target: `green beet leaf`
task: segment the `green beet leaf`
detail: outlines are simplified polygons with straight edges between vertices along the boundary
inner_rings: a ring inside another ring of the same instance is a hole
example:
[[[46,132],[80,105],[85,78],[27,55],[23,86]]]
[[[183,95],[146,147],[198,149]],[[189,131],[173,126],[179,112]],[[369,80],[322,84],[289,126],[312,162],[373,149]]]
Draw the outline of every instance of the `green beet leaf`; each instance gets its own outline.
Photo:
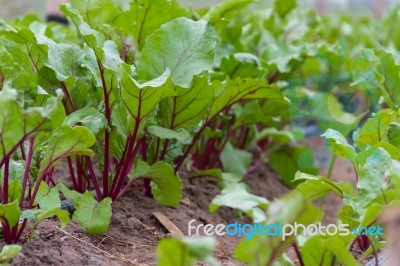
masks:
[[[1,220],[8,223],[9,227],[11,228],[19,222],[20,215],[21,211],[20,212],[19,204],[18,200],[15,201],[11,203],[5,204],[0,205],[0,220]]]
[[[148,38],[152,33],[160,28],[164,24],[178,17],[188,16],[188,12],[179,6],[176,0],[155,0],[151,1],[145,0],[138,0],[136,1],[131,1],[129,9],[118,16],[112,24],[119,28],[121,28],[134,36],[136,42],[140,50],[143,48]]]
[[[275,170],[282,175],[283,181],[286,185],[290,187],[294,187],[296,185],[292,181],[295,176],[296,172],[299,171],[310,174],[318,174],[318,169],[314,167],[314,160],[313,155],[311,150],[305,147],[293,147],[285,146],[273,152],[269,155],[269,161]]]
[[[227,0],[215,5],[213,5],[208,11],[203,18],[204,19],[212,19],[216,17],[224,18],[228,16],[230,14],[234,14],[238,11],[244,7],[248,6],[253,0]]]
[[[261,66],[260,59],[252,54],[244,53],[237,53],[228,57],[222,58],[221,65],[219,71],[220,71],[229,75],[229,77],[233,79],[238,77],[243,78],[256,78],[260,77],[264,74],[265,70]]]
[[[93,28],[97,28],[105,24],[109,24],[113,22],[118,16],[121,12],[122,8],[119,2],[111,0],[70,0],[71,7],[77,10],[82,16],[82,17],[88,25]]]
[[[21,216],[22,219],[28,219],[28,220],[31,224],[31,231],[33,231],[38,225],[39,223],[48,218],[55,216],[57,217],[61,224],[61,228],[65,228],[69,222],[70,220],[69,212],[68,211],[57,208],[53,209],[32,209],[23,211],[22,215]]]
[[[384,97],[385,101],[391,108],[395,109],[399,107],[400,103],[400,94],[398,88],[400,84],[400,66],[396,64],[392,54],[386,51],[374,50],[375,58],[371,59],[375,66],[375,71],[376,77],[378,81],[378,85]]]
[[[82,125],[89,129],[95,135],[105,128],[107,128],[107,121],[104,115],[105,114],[100,113],[98,110],[93,107],[85,107],[74,112],[65,119],[64,124],[69,126]]]
[[[292,191],[283,197],[271,203],[267,212],[268,217],[264,223],[267,224],[277,224],[280,222],[283,224],[292,224],[295,222],[306,225],[319,221],[322,217],[322,212],[318,209],[306,198],[296,191]],[[250,266],[265,265],[271,265],[284,253],[294,240],[294,236],[288,236],[284,242],[280,236],[269,236],[255,235],[249,240],[244,240],[235,248],[234,257]]]
[[[353,147],[349,144],[348,143],[345,137],[339,132],[332,129],[328,129],[325,133],[320,136],[324,137],[327,141],[327,144],[329,149],[336,155],[342,157],[342,158],[347,160],[354,161],[356,160],[356,153],[354,147]]]
[[[232,145],[231,143],[227,143],[227,144],[222,152],[220,157],[223,167],[224,172],[231,173],[235,174],[239,176],[244,176],[247,172],[247,170],[250,165],[252,161],[252,154],[244,150],[235,149]]]
[[[188,237],[184,237],[179,239],[175,238],[165,238],[160,241],[157,248],[158,266],[190,266],[195,265],[196,260],[202,260],[208,263],[208,265],[214,266],[221,265],[212,257],[212,253],[216,245],[216,240],[211,237],[198,237],[192,238]]]
[[[0,159],[13,149],[14,147],[24,136],[25,131],[23,114],[24,116],[24,111],[21,106],[17,100],[17,93],[15,90],[9,89],[8,90],[6,86],[0,93],[0,154]]]
[[[12,259],[20,253],[22,249],[22,247],[18,245],[4,245],[0,253],[0,262],[5,262]]]
[[[224,82],[219,83],[215,81],[215,100],[208,115],[210,118],[221,112],[225,108],[234,104],[242,100],[252,99],[281,101],[285,99],[280,90],[277,86],[271,86],[267,84],[263,81],[252,79],[242,79],[238,78],[234,80],[228,80]]]
[[[190,134],[186,131],[178,131],[172,130],[168,128],[165,128],[157,126],[149,126],[147,129],[148,132],[157,137],[161,139],[174,139],[182,143],[186,143],[190,142],[191,138]]]
[[[262,130],[263,131],[257,133],[257,135],[256,140],[260,140],[264,139],[269,138],[275,143],[282,145],[289,143],[295,142],[296,138],[296,136],[291,131],[285,130],[278,130],[275,128],[266,128]]]
[[[302,255],[305,265],[315,265],[328,266],[332,265],[332,262],[335,258],[337,263],[342,263],[343,265],[356,266],[357,263],[350,251],[346,247],[345,242],[338,236],[332,236],[324,237],[320,235],[309,238],[302,247],[300,251]]]
[[[285,16],[298,5],[296,0],[275,0],[274,7],[275,11],[281,16],[283,17]]]
[[[22,189],[20,181],[16,179],[14,179],[9,183],[8,194],[8,202],[12,202],[16,200],[20,200],[21,199]]]
[[[91,156],[93,155],[93,151],[89,149],[96,141],[94,136],[87,128],[79,126],[73,127],[67,126],[63,126],[58,129],[54,131],[51,137],[49,138],[48,143],[45,149],[45,154],[43,159],[41,163],[40,173],[46,172],[49,169],[54,166],[62,159],[72,155],[82,155]]]
[[[386,188],[387,185],[384,176],[386,171],[392,168],[392,160],[390,155],[385,150],[381,148],[377,148],[371,156],[367,160],[364,166],[360,169],[359,176],[359,180],[357,186],[359,190],[360,204],[364,205],[369,203],[382,193],[382,190]]]
[[[397,121],[398,114],[392,110],[388,109],[382,109],[373,117],[367,120],[367,122],[362,126],[360,131],[358,134],[356,141],[357,145],[374,145],[381,141],[387,141],[386,137],[386,133],[391,122]]]
[[[160,161],[152,165],[148,165],[145,161],[138,161],[135,169],[130,178],[136,178],[143,177],[151,179],[151,190],[154,198],[160,203],[169,206],[175,206],[179,204],[182,194],[182,183],[178,175],[174,173],[173,167],[167,163]]]
[[[337,195],[343,198],[346,195],[354,195],[354,189],[350,183],[342,182],[335,182],[326,178],[322,176],[311,175],[306,173],[297,172],[293,181],[299,181],[306,180],[306,182],[299,184],[296,189],[297,191],[301,192],[304,197],[308,197],[312,200],[318,199],[318,198],[322,197],[331,191],[335,192]]]
[[[396,147],[400,148],[400,124],[396,122],[393,122],[389,124],[387,130],[387,136],[389,143]]]
[[[196,21],[184,18],[178,18],[163,25],[148,38],[143,48],[141,57],[138,63],[138,75],[140,79],[150,80],[160,76],[168,69],[170,70],[172,79],[175,84],[186,87],[189,86],[193,76],[209,69],[213,62],[213,50],[216,44],[216,35],[214,30],[207,22],[202,20]]]
[[[150,114],[163,98],[174,95],[173,85],[169,75],[170,74],[168,70],[163,73],[160,77],[142,84],[139,83],[131,77],[125,71],[121,69],[123,72],[121,83],[121,98],[127,112],[133,120],[134,124],[137,129],[141,129],[146,118]],[[135,129],[131,129],[132,133]]]
[[[381,141],[376,144],[358,153],[355,161],[363,165],[367,160],[378,148],[382,148],[390,154],[391,158],[395,160],[400,158],[400,150],[396,147],[389,143],[387,142]]]
[[[68,189],[63,183],[59,183],[54,187],[58,190],[63,194],[65,198],[70,199],[75,203],[75,202],[78,203],[79,201],[83,196],[82,194],[76,191]]]
[[[58,98],[51,97],[43,103],[42,107],[32,107],[24,109],[16,90],[12,89],[6,86],[0,91],[0,163],[4,157],[8,155],[15,150],[20,143],[36,133],[51,129],[51,121],[54,117],[53,116],[59,105]],[[12,163],[12,171],[14,171],[14,163]]]
[[[252,194],[248,192],[248,187],[243,183],[235,183],[226,186],[221,192],[221,194],[214,198],[211,203],[209,209],[211,213],[215,212],[222,206],[228,207],[240,210],[246,213],[251,216],[253,216],[254,210],[258,208],[266,209],[269,203],[267,199]]]
[[[101,234],[107,232],[111,219],[112,212],[111,205],[112,202],[110,198],[106,198],[100,202],[97,202],[91,192],[86,192],[78,202],[74,202],[76,209],[73,216],[73,220],[78,222],[88,233],[93,234]]]
[[[175,129],[181,128],[192,131],[192,130],[196,129],[200,121],[204,118],[205,114],[214,100],[214,87],[210,84],[205,76],[194,76],[191,84],[188,88],[176,87],[176,91],[177,95],[174,97],[164,99],[160,104],[160,110],[159,114],[160,118],[166,127],[169,127]]]
[[[58,190],[55,188],[50,188],[46,183],[42,181],[39,186],[39,187],[35,201],[36,204],[39,204],[39,207],[43,210],[48,210],[57,209],[61,207],[61,199],[60,201]]]
[[[107,40],[103,34],[92,28],[85,22],[78,10],[72,8],[68,5],[63,5],[60,10],[68,17],[71,18],[85,42],[90,48],[86,48],[84,60],[82,63],[92,74],[95,79],[97,87],[103,87],[105,93],[109,93],[119,81],[119,67],[123,62],[120,56],[117,45],[114,41]]]

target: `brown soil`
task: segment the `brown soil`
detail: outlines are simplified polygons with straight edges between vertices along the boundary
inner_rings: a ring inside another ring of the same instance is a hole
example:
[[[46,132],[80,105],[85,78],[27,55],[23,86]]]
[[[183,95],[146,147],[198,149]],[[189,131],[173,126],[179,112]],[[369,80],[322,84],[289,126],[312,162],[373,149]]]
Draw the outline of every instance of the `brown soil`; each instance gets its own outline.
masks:
[[[200,223],[230,223],[236,221],[235,212],[227,208],[222,208],[214,214],[209,214],[208,210],[210,201],[219,193],[216,179],[206,177],[192,179],[184,178],[184,185],[183,200],[177,208],[169,208],[158,204],[152,199],[144,196],[138,191],[132,191],[119,200],[113,203],[113,214],[109,232],[103,235],[95,236],[88,235],[74,222],[70,223],[64,231],[59,229],[59,223],[54,220],[47,220],[41,223],[38,228],[38,235],[22,245],[23,251],[12,261],[12,265],[141,265],[156,265],[156,247],[159,239],[168,236],[168,231],[157,221],[152,212],[160,212],[170,219],[183,233],[187,235],[187,223],[192,219],[196,219]],[[280,181],[280,177],[268,167],[263,167],[256,173],[245,178],[245,182],[249,184],[255,194],[272,199],[281,195],[289,190]],[[240,238],[219,237],[217,247],[214,255],[222,265],[241,265],[233,259],[232,253]]]

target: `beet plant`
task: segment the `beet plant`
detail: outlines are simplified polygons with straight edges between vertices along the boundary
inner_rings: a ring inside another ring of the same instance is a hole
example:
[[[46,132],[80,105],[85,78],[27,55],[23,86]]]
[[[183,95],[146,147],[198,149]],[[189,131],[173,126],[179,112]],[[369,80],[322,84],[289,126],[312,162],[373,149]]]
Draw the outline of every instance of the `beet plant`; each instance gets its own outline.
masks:
[[[110,222],[111,212],[111,200],[107,199],[100,203],[96,201],[91,193],[85,194],[74,193],[59,184],[54,174],[56,166],[64,159],[74,156],[94,156],[91,148],[96,140],[92,132],[85,127],[76,124],[72,125],[68,124],[62,103],[64,95],[61,89],[55,90],[53,95],[46,93],[39,84],[41,71],[49,57],[48,48],[39,41],[41,35],[36,35],[30,30],[26,28],[21,29],[2,22],[0,32],[2,61],[0,65],[0,71],[2,78],[0,103],[0,117],[1,121],[0,134],[0,159],[2,230],[6,243],[15,243],[24,235],[25,229],[30,228],[29,235],[33,235],[34,230],[43,219],[54,216],[58,217],[64,227],[70,219],[68,211],[61,209],[60,191],[68,198],[73,197],[76,210],[73,219],[79,222],[88,232],[99,233],[104,232]],[[89,218],[97,216],[102,215],[96,221]]]
[[[39,222],[48,217],[56,215],[64,227],[69,220],[69,212],[60,209],[61,203],[57,190],[46,185],[53,182],[52,175],[54,168],[60,160],[74,154],[91,154],[90,146],[94,144],[94,138],[86,128],[80,127],[71,128],[67,126],[62,126],[56,116],[60,106],[60,98],[50,97],[44,101],[42,106],[24,108],[16,90],[9,88],[6,82],[0,93],[1,104],[0,115],[1,126],[0,135],[1,151],[0,155],[1,179],[1,198],[2,226],[5,242],[9,244],[17,242],[20,238],[31,216],[36,218],[31,225],[32,231]],[[52,135],[51,131],[53,126],[61,126],[57,134]],[[39,162],[34,161],[39,157],[44,156]],[[47,138],[46,145],[41,141]],[[40,149],[46,150],[44,155]],[[35,168],[36,164],[40,168]]]

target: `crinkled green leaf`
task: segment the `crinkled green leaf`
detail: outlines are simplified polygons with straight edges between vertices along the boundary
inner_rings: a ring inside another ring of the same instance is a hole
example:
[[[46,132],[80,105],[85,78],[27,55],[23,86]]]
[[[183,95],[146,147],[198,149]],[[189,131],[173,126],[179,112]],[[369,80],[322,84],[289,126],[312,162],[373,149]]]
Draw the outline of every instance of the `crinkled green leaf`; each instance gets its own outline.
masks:
[[[221,154],[220,157],[223,167],[224,172],[233,173],[239,176],[243,176],[246,174],[247,170],[250,165],[252,161],[252,154],[244,150],[236,149],[232,146],[232,144],[228,142]]]
[[[386,132],[390,123],[397,120],[397,114],[393,110],[387,109],[382,109],[373,117],[367,120],[367,121],[362,127],[357,137],[356,142],[359,145],[374,145],[379,142],[385,140],[386,136]]]
[[[96,28],[104,24],[108,24],[114,21],[118,16],[122,10],[122,8],[119,2],[111,0],[70,0],[71,7],[77,10],[82,16],[85,21],[89,25],[93,28]]]
[[[314,161],[312,151],[307,148],[301,147],[289,147],[285,146],[273,152],[269,156],[269,161],[275,170],[282,175],[283,181],[286,185],[292,187],[295,185],[292,181],[294,178],[297,171],[300,171],[309,174],[317,174],[318,169],[314,167]]]
[[[42,181],[39,186],[39,187],[35,201],[36,204],[39,204],[39,207],[43,210],[49,210],[56,209],[61,207],[61,201],[59,195],[58,190],[54,188],[50,188],[46,183]]]
[[[227,16],[229,13],[233,13],[237,12],[241,8],[245,7],[253,1],[251,0],[226,0],[212,6],[207,13],[203,18],[206,19],[211,19],[214,17],[219,17],[223,18]]]
[[[21,218],[26,218],[30,221],[32,222],[32,229],[35,229],[39,223],[48,218],[55,216],[57,217],[61,224],[61,228],[65,228],[69,222],[70,220],[69,213],[68,211],[57,208],[53,209],[43,209],[29,210],[25,210],[22,215]]]
[[[37,88],[38,79],[31,61],[28,54],[25,51],[23,46],[17,43],[7,39],[2,39],[0,45],[0,70],[2,78],[3,79],[1,83],[10,83],[13,88],[27,92],[31,92]]]
[[[12,259],[20,253],[22,249],[22,247],[18,245],[4,245],[0,253],[0,261],[3,262],[7,261]]]
[[[346,160],[355,161],[356,155],[355,149],[349,144],[348,143],[345,137],[340,133],[339,132],[332,129],[328,129],[325,133],[320,136],[324,137],[327,141],[328,148],[334,153],[334,154],[339,156]]]
[[[307,239],[307,240],[303,247],[301,247],[301,252],[305,265],[313,265],[330,266],[335,256],[337,262],[346,265],[353,266],[358,265],[352,254],[346,247],[346,243],[338,236],[330,236],[326,237],[319,235]]]
[[[171,80],[169,77],[169,72],[167,69],[162,75],[155,79],[142,84],[140,84],[124,71],[121,82],[121,98],[128,113],[134,121],[135,125],[140,128],[140,123],[144,122],[146,118],[154,109],[163,98],[174,95],[173,85]],[[136,123],[139,123],[137,126]]]
[[[0,207],[0,220],[1,220],[8,223],[9,227],[11,228],[19,222],[20,214],[21,212],[19,206],[19,202],[20,201],[16,200],[14,202],[6,204],[1,204]]]
[[[169,0],[156,0],[150,1],[144,0],[130,1],[130,8],[126,11],[118,16],[113,24],[120,28],[122,28],[126,30],[135,37],[135,41],[138,45],[139,49],[141,50],[145,44],[147,39],[152,33],[160,28],[164,24],[178,17],[183,17],[188,15],[188,13],[185,9],[181,8],[175,0],[167,1]]]
[[[263,75],[265,71],[261,66],[260,59],[253,54],[243,53],[237,53],[227,57],[222,58],[221,65],[219,71],[220,71],[229,75],[229,77],[233,79],[238,77],[245,78],[255,78],[259,77]]]
[[[87,232],[91,234],[101,234],[107,232],[111,219],[112,212],[111,205],[112,201],[109,197],[104,199],[100,202],[97,202],[94,198],[93,193],[87,192],[82,195],[84,196],[77,202],[74,202],[76,209],[73,216],[73,220],[78,222],[85,230]]]
[[[12,202],[16,200],[20,200],[21,199],[22,189],[20,182],[18,180],[14,179],[10,184],[9,182],[8,189],[8,202]]]
[[[262,132],[257,133],[257,135],[256,139],[259,140],[269,138],[276,143],[282,145],[292,142],[294,142],[296,139],[294,135],[291,131],[285,130],[278,130],[275,128],[266,128],[261,131]]]
[[[82,194],[76,191],[68,189],[63,183],[59,183],[54,187],[58,190],[63,193],[64,197],[68,199],[71,199],[74,203],[78,203],[79,201],[83,196]]]
[[[271,203],[267,212],[268,217],[264,223],[267,224],[277,224],[280,222],[283,224],[293,224],[295,223],[307,225],[319,221],[324,214],[318,209],[306,198],[296,191],[292,191],[283,197]],[[294,240],[294,236],[288,236],[284,242],[280,236],[270,236],[257,234],[249,240],[243,240],[235,249],[234,255],[239,261],[251,266],[266,265],[271,265],[284,253]]]
[[[357,157],[357,162],[361,164],[364,164],[367,160],[378,148],[382,148],[390,154],[392,159],[399,159],[400,157],[400,150],[391,144],[387,142],[386,142],[381,141],[376,144],[358,153],[356,159]]]
[[[400,124],[395,122],[393,122],[389,124],[387,130],[387,136],[389,143],[395,146],[396,147],[400,147]]]
[[[391,159],[390,155],[385,150],[381,148],[377,148],[371,156],[367,160],[364,166],[360,170],[359,175],[359,179],[357,185],[359,192],[359,196],[362,201],[361,204],[367,204],[381,194],[383,189],[385,189],[385,182],[384,176],[385,172],[391,168]]]
[[[346,204],[339,210],[338,214],[338,218],[344,223],[349,224],[349,227],[352,228],[357,228],[359,225],[359,215],[353,207],[352,204]]]
[[[303,180],[307,180],[306,182],[302,183],[297,186],[296,190],[302,193],[303,196],[308,197],[313,200],[323,196],[327,193],[331,191],[335,192],[338,195],[343,198],[345,194],[354,195],[354,191],[350,183],[339,182],[335,182],[328,179],[322,176],[311,175],[305,173],[297,172],[294,181]]]
[[[220,112],[225,108],[229,106],[242,100],[248,99],[271,100],[280,101],[284,100],[284,96],[282,94],[280,90],[277,86],[271,86],[267,84],[263,81],[252,79],[242,79],[238,78],[234,80],[228,80],[224,82],[214,84],[216,93],[214,102],[208,115],[208,117],[212,117]]]
[[[63,5],[60,9],[64,14],[67,17],[71,18],[73,22],[77,27],[79,31],[82,35],[85,41],[91,48],[95,50],[95,54],[97,52],[97,48],[101,47],[103,46],[105,41],[105,37],[99,32],[91,28],[89,24],[86,23],[81,15],[78,10],[74,9],[69,5]]]
[[[214,99],[214,87],[208,81],[206,77],[194,76],[192,83],[188,88],[178,87],[176,89],[177,96],[171,98],[167,98],[160,103],[160,110],[159,115],[166,126],[176,129],[181,128],[188,130],[196,129],[201,119],[203,119],[209,107]]]
[[[287,14],[297,6],[297,1],[295,0],[275,0],[274,6],[274,10],[281,16],[283,17]]]
[[[21,104],[15,90],[11,89],[6,86],[0,92],[0,160],[1,164],[5,155],[11,156],[10,152],[15,152],[18,145],[31,136],[36,133],[50,129],[52,116],[57,108],[58,106],[58,99],[54,97],[50,98],[43,103],[42,107],[32,107],[24,109]],[[12,178],[18,177],[19,181],[22,177],[21,175],[23,171],[21,167],[14,167],[15,163],[11,161]]]
[[[178,142],[187,143],[191,140],[191,138],[190,134],[186,131],[177,131],[170,129],[157,126],[149,126],[147,129],[151,134],[159,138],[164,139],[176,139]]]
[[[178,175],[174,173],[174,170],[172,166],[162,161],[160,161],[150,166],[146,162],[139,160],[134,171],[131,176],[131,178],[145,177],[151,179],[151,187],[152,193],[155,199],[160,203],[169,206],[176,206],[180,201],[182,194],[182,183]]]
[[[60,45],[51,39],[44,36],[38,36],[38,43],[48,46],[48,50],[47,59],[45,65],[54,71],[58,80],[62,81],[66,81],[70,77],[78,78],[79,73],[80,69],[80,65],[84,57],[84,52],[79,46],[61,43]]]
[[[9,183],[10,183],[15,180],[16,181],[21,184],[22,182],[25,169],[25,161],[21,160],[16,161],[11,159],[9,163]],[[3,180],[3,172],[0,172],[0,179]]]
[[[68,5],[63,5],[60,10],[68,17],[71,18],[85,42],[91,49],[85,48],[85,56],[83,64],[91,72],[94,77],[96,82],[96,86],[102,87],[109,95],[111,91],[119,81],[119,67],[123,62],[120,56],[116,43],[111,40],[107,40],[103,34],[92,28],[86,23],[81,15],[77,10],[73,9]]]
[[[257,207],[264,209],[267,208],[269,203],[267,199],[252,194],[248,192],[247,186],[243,183],[237,183],[226,186],[221,192],[221,194],[214,198],[211,203],[209,209],[211,213],[216,211],[223,206],[232,208],[240,210],[252,216],[254,209]]]
[[[43,159],[41,163],[41,167],[40,172],[43,173],[43,171],[47,170],[54,166],[62,159],[72,155],[80,155],[93,156],[93,151],[89,149],[96,141],[94,135],[87,128],[80,126],[71,127],[69,126],[62,126],[53,132],[52,136],[49,139],[48,144],[45,150],[45,154]]]
[[[385,51],[376,50],[374,51],[376,58],[372,59],[375,66],[375,71],[376,77],[378,81],[378,85],[385,99],[385,101],[390,107],[394,108],[398,108],[400,103],[400,94],[398,88],[400,84],[400,66],[396,64],[392,54]]]
[[[169,68],[172,80],[175,84],[186,87],[189,86],[193,76],[202,72],[202,71],[210,69],[213,61],[213,50],[216,44],[216,35],[214,29],[203,20],[195,21],[184,18],[178,18],[163,25],[148,38],[142,52],[137,71],[140,79],[149,80],[159,77]]]
[[[76,111],[71,114],[65,119],[64,124],[69,126],[82,125],[89,129],[93,134],[96,134],[107,127],[107,121],[104,115],[105,114],[100,113],[98,110],[93,107],[86,107]]]

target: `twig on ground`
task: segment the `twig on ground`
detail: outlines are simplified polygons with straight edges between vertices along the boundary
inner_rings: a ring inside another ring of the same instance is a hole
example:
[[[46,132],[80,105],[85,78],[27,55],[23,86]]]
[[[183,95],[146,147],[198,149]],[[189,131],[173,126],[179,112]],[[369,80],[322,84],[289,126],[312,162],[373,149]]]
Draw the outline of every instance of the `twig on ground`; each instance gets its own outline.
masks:
[[[184,236],[184,235],[180,229],[168,218],[163,214],[159,212],[153,212],[153,214],[158,221],[166,228],[171,235],[176,237],[179,236]]]

